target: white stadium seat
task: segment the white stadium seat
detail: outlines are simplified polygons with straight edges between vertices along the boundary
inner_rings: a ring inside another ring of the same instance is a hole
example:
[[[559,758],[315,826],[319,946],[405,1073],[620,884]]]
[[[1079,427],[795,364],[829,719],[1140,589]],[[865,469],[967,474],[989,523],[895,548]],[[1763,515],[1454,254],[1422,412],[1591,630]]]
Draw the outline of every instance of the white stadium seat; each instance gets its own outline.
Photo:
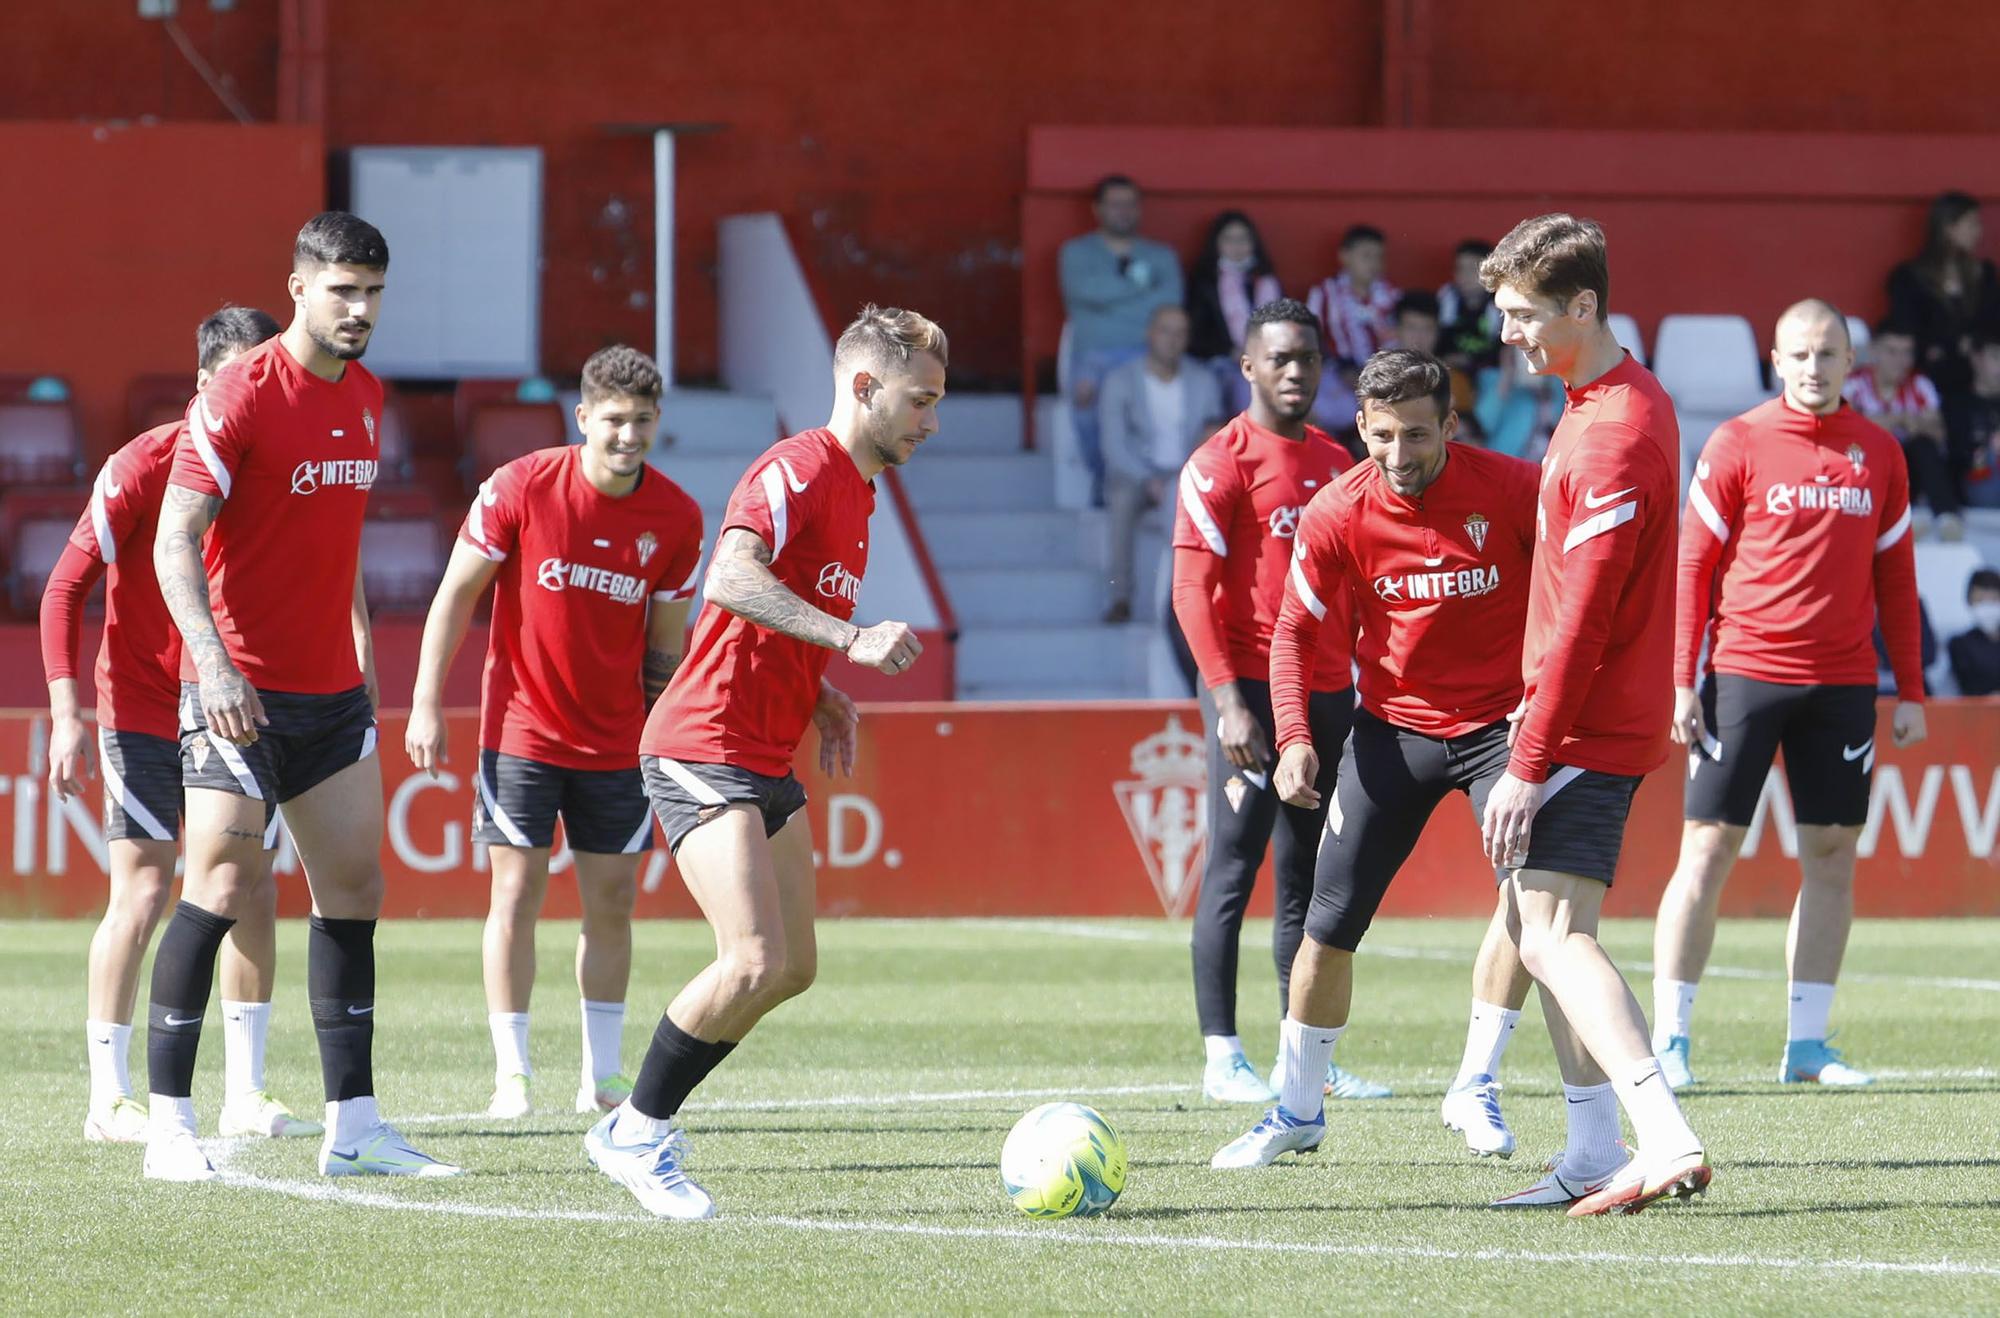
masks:
[[[1872,337],[1868,323],[1860,317],[1849,315],[1846,319],[1857,366],[1865,363],[1867,359],[1867,351]]]
[[[1630,352],[1634,359],[1643,365],[1647,363],[1647,355],[1643,339],[1636,321],[1630,315],[1614,314],[1608,315],[1608,325],[1617,341]]]
[[[1761,379],[1757,338],[1746,318],[1732,315],[1672,315],[1662,318],[1654,345],[1653,369],[1679,408],[1690,412],[1734,414],[1747,410],[1771,396]]]

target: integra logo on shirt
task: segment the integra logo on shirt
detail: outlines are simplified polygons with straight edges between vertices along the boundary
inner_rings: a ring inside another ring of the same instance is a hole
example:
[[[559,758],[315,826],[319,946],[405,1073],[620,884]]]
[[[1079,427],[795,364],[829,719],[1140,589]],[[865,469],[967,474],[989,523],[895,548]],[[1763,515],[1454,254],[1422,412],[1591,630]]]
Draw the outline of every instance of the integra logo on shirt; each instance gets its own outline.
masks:
[[[1295,537],[1298,522],[1303,510],[1300,506],[1274,508],[1268,518],[1268,531],[1273,537],[1290,539]]]
[[[300,462],[291,475],[290,490],[292,494],[311,495],[323,487],[345,486],[365,491],[371,488],[378,475],[379,463],[371,459],[343,459]]]
[[[836,561],[826,564],[820,571],[817,583],[817,591],[823,596],[843,599],[852,604],[857,604],[862,578],[846,568],[844,564]]]
[[[1874,514],[1873,494],[1871,488],[1830,485],[1774,483],[1766,488],[1765,509],[1773,515],[1792,515],[1797,512],[1834,512],[1857,516],[1870,516]]]
[[[571,587],[602,593],[622,604],[637,605],[644,600],[644,583],[637,577],[580,563],[573,563],[553,556],[543,560],[537,570],[537,583],[545,589],[558,594]]]
[[[1497,565],[1448,571],[1430,571],[1378,576],[1373,583],[1378,595],[1385,601],[1400,603],[1480,596],[1496,590],[1500,583],[1500,571]]]

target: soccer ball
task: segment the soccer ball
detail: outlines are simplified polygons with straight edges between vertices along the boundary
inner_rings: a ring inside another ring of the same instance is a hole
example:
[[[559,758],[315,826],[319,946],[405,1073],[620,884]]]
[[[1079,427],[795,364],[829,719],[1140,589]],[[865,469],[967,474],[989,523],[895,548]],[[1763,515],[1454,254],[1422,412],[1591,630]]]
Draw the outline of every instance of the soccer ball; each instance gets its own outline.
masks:
[[[1001,1153],[1002,1185],[1015,1206],[1030,1217],[1049,1219],[1102,1214],[1123,1190],[1129,1165],[1123,1140],[1100,1113],[1084,1105],[1066,1102],[1045,1104],[1028,1111],[1010,1131]]]

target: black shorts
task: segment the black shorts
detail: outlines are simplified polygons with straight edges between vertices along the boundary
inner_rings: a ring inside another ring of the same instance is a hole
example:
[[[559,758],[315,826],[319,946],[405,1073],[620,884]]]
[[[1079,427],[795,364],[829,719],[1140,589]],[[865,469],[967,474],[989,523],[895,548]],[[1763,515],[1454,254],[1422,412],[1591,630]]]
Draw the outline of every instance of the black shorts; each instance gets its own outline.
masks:
[[[182,769],[177,742],[150,734],[99,727],[98,731],[100,769],[104,785],[104,827],[106,840],[173,841],[179,836],[182,808]]]
[[[681,843],[696,826],[713,818],[722,808],[734,804],[754,804],[762,816],[767,838],[775,835],[807,802],[806,792],[793,773],[775,778],[728,765],[686,762],[641,755],[641,770],[645,791],[664,832],[670,852],[677,852]]]
[[[1318,854],[1305,931],[1319,943],[1351,952],[1357,948],[1395,875],[1409,857],[1437,804],[1453,790],[1467,794],[1476,820],[1483,816],[1487,795],[1510,761],[1505,719],[1454,738],[1437,738],[1400,728],[1362,709],[1355,711],[1352,731],[1341,753],[1335,790]]]
[[[652,821],[639,769],[582,770],[557,766],[482,747],[475,787],[472,841],[523,848],[551,848],[558,814],[562,820],[567,844],[572,851],[599,854],[638,854],[652,847]]]
[[[1713,673],[1703,682],[1702,701],[1707,732],[1700,747],[1690,749],[1685,819],[1748,827],[1775,757],[1781,746],[1796,823],[1808,825],[1859,827],[1866,823],[1875,755],[1876,693],[1873,685],[1792,685],[1773,683],[1728,673]]]
[[[1568,766],[1555,765],[1542,785],[1541,804],[1530,825],[1529,853],[1520,867],[1593,879],[1610,886],[1616,871],[1632,800],[1642,778]]]
[[[182,683],[180,748],[183,785],[228,792],[264,802],[268,846],[274,845],[277,805],[302,795],[344,769],[375,754],[378,730],[365,687],[329,694],[305,694],[258,690],[267,721],[254,743],[241,747],[208,731],[196,683]]]

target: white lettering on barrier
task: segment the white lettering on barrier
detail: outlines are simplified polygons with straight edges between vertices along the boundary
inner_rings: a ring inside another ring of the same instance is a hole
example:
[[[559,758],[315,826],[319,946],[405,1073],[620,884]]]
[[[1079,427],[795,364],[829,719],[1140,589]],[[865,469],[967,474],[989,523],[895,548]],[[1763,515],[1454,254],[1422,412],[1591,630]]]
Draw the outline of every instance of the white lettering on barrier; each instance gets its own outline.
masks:
[[[870,863],[880,851],[883,831],[883,819],[879,807],[869,798],[856,794],[831,794],[828,799],[826,862],[830,868],[854,868]],[[862,830],[860,840],[849,845],[850,819],[858,819]]]
[[[13,781],[13,793],[15,798],[13,864],[15,873],[20,876],[30,876],[36,873],[35,864],[39,794],[41,789],[39,777],[34,775],[19,775]]]
[[[656,892],[660,889],[670,863],[670,855],[664,846],[653,849],[649,856],[641,883],[642,890],[648,893]]]
[[[1991,858],[2000,839],[2000,768],[1992,769],[1984,801],[1969,765],[1925,765],[1913,803],[1900,766],[1881,765],[1874,775],[1867,818],[1858,841],[1859,857],[1874,856],[1885,817],[1893,828],[1897,849],[1904,858],[1920,858],[1926,853],[1943,786],[1949,780],[1969,857],[1981,859]],[[1783,856],[1797,857],[1797,827],[1784,774],[1776,768],[1765,779],[1740,855],[1747,858],[1755,856],[1767,823],[1775,829]]]
[[[294,875],[301,871],[301,863],[295,843],[284,819],[281,806],[277,819],[277,838],[273,858],[272,868],[275,875]]]
[[[1984,803],[1978,803],[1971,769],[1963,765],[1954,764],[1949,767],[1949,776],[1965,837],[1968,854],[1976,858],[1991,858],[1994,853],[1996,835],[2000,835],[2000,767],[1993,771]]]
[[[397,786],[391,797],[387,813],[387,832],[393,851],[401,862],[415,872],[429,874],[450,872],[457,869],[463,861],[464,832],[461,824],[456,819],[447,821],[442,830],[442,844],[437,851],[426,851],[420,848],[409,832],[409,815],[412,801],[423,791],[434,789],[456,792],[462,781],[446,769],[433,778],[424,773],[414,773]]]
[[[1775,769],[1768,774],[1761,791],[1739,855],[1747,858],[1755,855],[1767,820],[1776,828],[1782,856],[1796,858],[1798,851],[1796,822],[1789,795],[1781,772]]]
[[[1924,853],[1945,776],[1944,766],[1927,765],[1920,780],[1917,801],[1913,809],[1903,785],[1903,777],[1899,766],[1887,765],[1878,767],[1872,788],[1868,816],[1859,841],[1858,854],[1862,857],[1874,856],[1884,813],[1893,824],[1899,850],[1905,858],[1919,857]]]
[[[65,799],[52,793],[48,797],[47,823],[48,835],[46,869],[51,876],[61,876],[67,873],[69,833],[73,831],[101,872],[108,872],[108,851],[100,817],[80,795]]]

